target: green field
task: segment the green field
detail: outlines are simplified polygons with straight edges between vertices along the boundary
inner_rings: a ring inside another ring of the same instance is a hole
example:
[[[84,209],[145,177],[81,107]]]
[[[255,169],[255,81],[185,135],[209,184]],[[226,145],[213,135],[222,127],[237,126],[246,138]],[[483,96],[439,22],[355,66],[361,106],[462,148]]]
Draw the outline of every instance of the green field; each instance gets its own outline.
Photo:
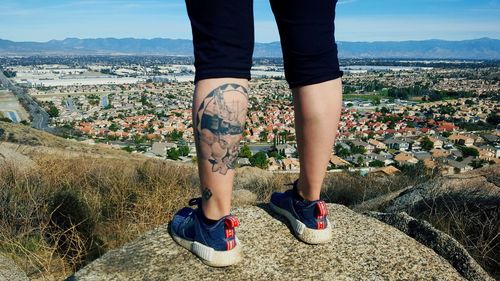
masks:
[[[373,101],[377,99],[383,99],[388,98],[388,91],[385,89],[380,91],[367,93],[359,94],[344,94],[343,97],[344,100],[354,100],[358,99],[367,100]]]

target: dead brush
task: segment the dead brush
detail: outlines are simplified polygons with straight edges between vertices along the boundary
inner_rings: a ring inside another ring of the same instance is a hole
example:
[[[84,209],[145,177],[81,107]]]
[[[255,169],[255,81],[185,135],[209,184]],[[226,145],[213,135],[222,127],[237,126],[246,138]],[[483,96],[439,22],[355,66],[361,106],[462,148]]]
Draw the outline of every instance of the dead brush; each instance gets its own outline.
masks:
[[[416,177],[405,173],[401,173],[393,176],[379,176],[369,174],[365,176],[362,176],[357,173],[349,173],[331,173],[327,174],[322,191],[322,195],[327,202],[342,204],[350,207],[368,200],[411,186],[428,181],[432,176],[420,176]]]
[[[466,194],[456,193],[441,195],[420,204],[409,210],[409,214],[417,218],[426,220],[438,229],[450,235],[466,248],[469,253],[493,278],[500,279],[500,200],[483,200],[479,198],[472,200]]]
[[[61,280],[110,249],[118,247],[136,238],[147,230],[169,221],[175,211],[184,206],[189,199],[197,194],[196,171],[193,167],[153,160],[135,160],[125,161],[116,159],[94,158],[63,159],[46,155],[40,155],[35,158],[37,165],[23,172],[13,165],[2,165],[0,171],[0,252],[12,257],[33,280]]]

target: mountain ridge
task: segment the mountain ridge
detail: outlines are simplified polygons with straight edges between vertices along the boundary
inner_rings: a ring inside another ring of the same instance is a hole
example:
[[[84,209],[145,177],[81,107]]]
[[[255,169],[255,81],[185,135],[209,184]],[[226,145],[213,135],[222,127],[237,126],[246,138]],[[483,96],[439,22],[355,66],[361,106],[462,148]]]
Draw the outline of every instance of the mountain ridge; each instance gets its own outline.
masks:
[[[0,38],[0,55],[6,56],[15,55],[157,55],[180,56],[192,56],[192,41],[188,39],[154,38],[149,39],[108,37],[104,38],[83,38],[70,37],[62,40],[51,40],[44,42],[35,42],[27,41],[17,42]],[[436,39],[396,41],[338,41],[339,58],[408,58],[431,59],[500,59],[500,39],[484,38],[455,41]],[[281,57],[281,49],[279,41],[265,43],[255,43],[254,57]]]

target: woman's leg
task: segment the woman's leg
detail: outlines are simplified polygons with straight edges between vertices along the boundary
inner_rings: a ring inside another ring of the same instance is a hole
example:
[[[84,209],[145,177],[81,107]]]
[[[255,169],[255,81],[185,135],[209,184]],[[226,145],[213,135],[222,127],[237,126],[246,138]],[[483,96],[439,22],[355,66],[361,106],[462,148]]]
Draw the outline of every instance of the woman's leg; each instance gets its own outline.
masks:
[[[334,23],[337,0],[317,1],[289,0],[290,1],[270,0],[271,5],[279,30],[284,60],[285,75],[294,96],[296,137],[298,146],[301,173],[298,182],[298,191],[305,199],[314,200],[319,199],[320,189],[323,181],[333,145],[341,111],[342,92],[341,77],[343,73],[340,71],[334,34],[335,27]]]
[[[252,56],[254,45],[253,10],[253,0],[228,1],[224,0],[185,0],[193,35],[195,78],[195,88],[192,106],[192,122],[197,154],[202,200],[190,200],[190,205],[197,205],[198,208],[183,208],[174,215],[170,225],[170,231],[174,240],[199,257],[208,265],[221,267],[234,264],[242,260],[241,248],[236,238],[235,228],[240,224],[235,216],[230,215],[231,196],[235,167],[248,107],[248,81],[251,77]]]
[[[239,151],[239,146],[247,113],[248,101],[248,80],[239,78],[215,78],[199,80],[196,84],[193,105],[193,123],[198,159],[198,166],[201,185],[202,207],[205,217],[212,220],[217,220],[230,213],[231,198],[234,174],[234,169]]]
[[[300,176],[298,182],[298,192],[304,199],[312,201],[320,198],[321,187],[324,179],[327,167],[335,140],[336,133],[340,117],[342,105],[342,87],[341,78],[316,84],[298,87],[292,90],[294,99],[295,120],[296,136],[298,148],[300,164]]]
[[[248,103],[248,82],[250,74],[254,44],[253,9],[253,0],[230,1],[224,0],[186,0],[187,10],[191,23],[193,36],[195,75],[195,91],[193,101],[193,126],[197,150],[199,173],[201,184],[203,214],[209,219],[216,220],[229,214],[235,163],[238,151],[246,116]]]

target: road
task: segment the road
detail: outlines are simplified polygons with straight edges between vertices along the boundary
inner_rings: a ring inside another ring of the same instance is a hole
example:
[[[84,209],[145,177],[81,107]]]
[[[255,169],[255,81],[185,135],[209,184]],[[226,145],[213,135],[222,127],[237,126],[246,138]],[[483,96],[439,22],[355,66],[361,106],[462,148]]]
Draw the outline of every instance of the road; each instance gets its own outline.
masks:
[[[74,106],[74,101],[72,97],[70,97],[65,99],[65,104],[68,111],[75,112],[77,111],[75,105]]]
[[[0,71],[0,83],[14,94],[25,109],[32,118],[32,127],[49,132],[53,132],[55,130],[48,126],[49,117],[48,113],[43,110],[26,92],[26,90],[15,85],[3,74],[3,71]]]

